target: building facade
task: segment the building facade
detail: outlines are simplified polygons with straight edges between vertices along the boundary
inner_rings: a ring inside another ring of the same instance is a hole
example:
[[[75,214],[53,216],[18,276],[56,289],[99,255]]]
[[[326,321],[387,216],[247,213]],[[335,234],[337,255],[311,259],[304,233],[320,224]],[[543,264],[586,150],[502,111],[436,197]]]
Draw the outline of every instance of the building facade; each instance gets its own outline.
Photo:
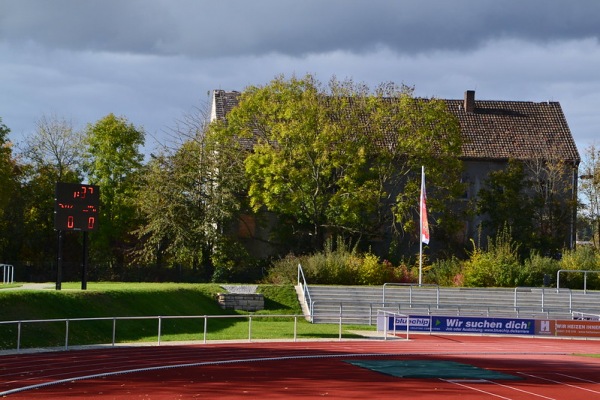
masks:
[[[538,163],[559,163],[562,169],[563,185],[562,192],[566,203],[575,204],[577,197],[577,172],[580,161],[580,157],[562,109],[558,102],[505,101],[487,100],[476,100],[474,91],[465,91],[463,99],[444,99],[448,111],[455,116],[459,124],[463,142],[460,158],[464,166],[463,181],[466,187],[464,198],[465,207],[477,199],[478,193],[484,186],[491,172],[504,170],[511,159],[532,165]],[[259,238],[253,245],[261,255],[269,253],[268,240],[265,240],[273,220],[266,224],[258,224],[249,216],[244,216],[238,230],[238,236],[249,242]],[[240,92],[216,90],[213,92],[211,116],[212,120],[223,120],[238,103]],[[460,240],[466,243],[481,234],[481,227],[486,215],[472,215],[465,220]],[[573,247],[575,242],[576,208],[572,206],[569,231],[564,233],[564,247]],[[248,141],[247,146],[251,147],[252,143]]]

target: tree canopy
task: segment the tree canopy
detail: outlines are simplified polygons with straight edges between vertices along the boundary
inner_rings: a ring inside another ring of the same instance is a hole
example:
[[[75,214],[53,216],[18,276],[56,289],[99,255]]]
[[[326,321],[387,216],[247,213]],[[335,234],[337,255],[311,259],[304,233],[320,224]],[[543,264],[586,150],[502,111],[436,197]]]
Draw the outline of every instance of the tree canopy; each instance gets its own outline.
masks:
[[[236,173],[234,164],[239,153],[217,141],[213,135],[205,136],[205,132],[201,132],[196,139],[185,142],[178,150],[171,154],[163,154],[153,157],[144,173],[138,199],[138,207],[145,222],[136,233],[141,240],[138,256],[141,260],[165,262],[171,264],[193,265],[196,270],[200,265],[204,267],[202,273],[206,278],[212,274],[211,257],[212,251],[222,241],[221,234],[224,225],[233,219],[240,207],[242,189],[239,185],[244,182],[240,175],[244,171],[238,166]]]
[[[85,132],[86,155],[85,170],[90,184],[100,186],[100,202],[101,200],[99,227],[92,244],[98,258],[102,258],[114,265],[122,265],[127,251],[131,246],[133,237],[131,233],[136,226],[135,198],[137,198],[139,185],[138,178],[143,160],[143,155],[140,148],[144,143],[144,131],[130,123],[124,118],[110,114],[93,124],[89,124]]]
[[[459,193],[461,163],[458,158],[461,144],[461,137],[457,121],[446,110],[443,102],[433,99],[417,99],[412,96],[412,89],[390,83],[382,84],[372,91],[365,85],[333,79],[325,86],[309,75],[301,79],[278,77],[265,87],[251,87],[242,93],[238,106],[227,117],[227,127],[232,137],[251,139],[255,143],[245,160],[246,174],[249,181],[250,204],[257,210],[263,207],[270,211],[292,217],[300,227],[304,226],[317,245],[322,245],[326,231],[357,238],[379,236],[386,230],[416,235],[415,210],[418,204],[419,172],[423,164],[429,173],[428,180],[437,198],[431,205],[431,211],[446,216],[438,219],[439,224],[450,228],[448,201]]]
[[[586,149],[584,155],[584,159],[580,169],[581,174],[580,179],[581,192],[583,196],[583,204],[584,216],[589,222],[591,226],[591,238],[596,248],[600,248],[600,147],[596,144],[591,144]]]
[[[0,260],[5,259],[8,255],[8,249],[11,245],[15,236],[14,225],[11,221],[11,205],[18,194],[17,166],[12,155],[12,146],[8,138],[10,130],[2,121],[0,117],[0,186],[2,189],[0,191]]]
[[[555,254],[570,246],[571,217],[576,205],[569,192],[571,190],[572,168],[566,168],[562,162],[547,157],[525,161],[510,160],[507,168],[490,172],[483,188],[479,191],[477,203],[477,213],[485,217],[483,225],[489,235],[494,236],[507,227],[511,228],[513,238],[521,244],[522,256],[528,256],[533,249],[544,254]]]

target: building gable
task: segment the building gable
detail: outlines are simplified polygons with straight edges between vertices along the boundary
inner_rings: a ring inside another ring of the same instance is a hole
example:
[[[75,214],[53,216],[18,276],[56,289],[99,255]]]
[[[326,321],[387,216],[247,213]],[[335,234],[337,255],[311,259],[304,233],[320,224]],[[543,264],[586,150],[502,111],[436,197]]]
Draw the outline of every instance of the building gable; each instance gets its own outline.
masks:
[[[580,157],[559,102],[496,101],[481,100],[477,102],[474,98],[474,92],[468,91],[465,95],[465,100],[445,100],[449,111],[457,117],[459,121],[463,138],[462,157],[466,159],[497,160],[506,160],[510,158],[521,160],[550,157],[576,165],[580,163]]]
[[[463,160],[494,160],[505,161],[512,158],[522,160],[550,157],[576,165],[580,163],[580,157],[560,104],[555,102],[503,101],[475,100],[475,91],[466,91],[464,100],[443,100],[446,104],[449,112],[456,116],[459,122],[463,139],[462,156]],[[239,102],[240,92],[232,91],[215,90],[213,96],[212,119],[224,120],[227,115]]]

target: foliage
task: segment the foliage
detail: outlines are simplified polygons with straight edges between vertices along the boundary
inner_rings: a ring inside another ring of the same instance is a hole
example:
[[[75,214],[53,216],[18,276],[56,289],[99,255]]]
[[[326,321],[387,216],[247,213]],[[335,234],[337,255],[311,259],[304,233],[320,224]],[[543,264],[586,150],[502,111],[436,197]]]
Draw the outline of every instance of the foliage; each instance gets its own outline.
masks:
[[[100,197],[101,205],[99,213],[99,225],[90,246],[93,259],[97,261],[105,261],[110,267],[119,269],[124,266],[127,254],[134,244],[134,240],[131,233],[136,226],[135,201],[139,192],[139,185],[138,174],[142,166],[143,156],[140,148],[144,143],[144,131],[130,123],[124,118],[110,114],[93,124],[89,124],[85,132],[86,156],[85,169],[89,183],[100,187]]]
[[[505,227],[493,238],[488,238],[488,245],[486,250],[475,247],[469,258],[464,265],[464,282],[465,286],[478,287],[514,287],[520,285],[519,279],[521,267],[518,252],[519,245],[513,240],[511,232],[509,228]]]
[[[264,281],[274,284],[285,284],[297,282],[298,264],[302,266],[305,278],[312,284],[363,285],[380,285],[387,282],[415,282],[415,276],[405,264],[395,267],[387,260],[381,261],[371,253],[359,253],[355,248],[351,248],[339,237],[336,243],[330,239],[326,242],[325,250],[311,255],[297,256],[289,255],[283,259],[274,262]]]
[[[591,144],[586,149],[584,153],[584,158],[580,166],[580,170],[582,174],[579,182],[580,188],[580,192],[583,197],[583,215],[589,221],[591,228],[591,238],[596,248],[600,248],[600,148],[595,144]]]
[[[185,142],[176,151],[167,151],[153,157],[141,177],[141,187],[138,199],[138,209],[143,219],[143,225],[135,232],[140,241],[136,254],[138,261],[169,265],[176,264],[191,265],[195,269],[201,268],[201,274],[206,281],[210,280],[214,267],[218,267],[217,276],[221,279],[233,279],[236,274],[226,272],[238,267],[227,264],[234,259],[224,256],[224,247],[232,245],[239,249],[235,243],[225,243],[224,231],[236,218],[242,206],[244,183],[239,143],[222,136],[220,124],[214,124],[207,129],[198,123],[187,126],[193,130],[185,135]],[[219,255],[212,253],[218,248]],[[219,265],[214,264],[215,260],[220,261]]]
[[[532,287],[538,287],[543,285],[546,279],[550,285],[555,279],[557,271],[560,269],[560,262],[554,258],[550,257],[546,257],[534,251],[529,258],[525,260],[519,280],[521,286]]]
[[[525,168],[523,164],[514,160],[510,160],[507,169],[490,172],[485,187],[478,192],[477,213],[488,218],[482,223],[491,236],[495,236],[507,226],[511,227],[515,240],[530,249],[534,235],[531,220],[527,217],[532,215],[534,206],[532,200],[525,195],[526,183]]]
[[[212,282],[228,283],[233,282],[254,282],[258,280],[262,277],[262,267],[261,262],[251,257],[243,246],[234,240],[223,238],[215,247],[211,257],[214,268],[214,272],[211,278]]]
[[[600,289],[600,254],[593,246],[578,246],[576,250],[565,250],[562,254],[559,264],[561,270],[580,271],[596,271],[587,275],[587,289]],[[563,273],[561,276],[561,287],[567,287],[577,289],[584,289],[584,273],[575,272],[577,273]]]
[[[575,251],[565,250],[560,260],[534,252],[521,263],[518,254],[519,244],[512,239],[510,229],[504,228],[497,237],[491,238],[485,250],[476,246],[468,259],[462,260],[452,257],[448,259],[440,259],[423,268],[423,283],[445,286],[502,287],[515,287],[519,286],[540,287],[547,283],[552,286],[556,285],[555,278],[559,269],[577,270],[582,269],[600,271],[600,253],[590,246],[579,246]],[[403,262],[395,268],[389,261],[377,262],[376,257],[368,253],[360,254],[338,242],[336,249],[332,249],[330,241],[324,252],[300,257],[290,255],[274,263],[264,281],[272,283],[295,283],[297,279],[297,266],[301,263],[307,281],[312,284],[378,285],[389,282],[417,282],[417,268]],[[560,287],[583,288],[583,274],[562,274]],[[588,274],[588,289],[600,288],[600,281],[598,274]]]
[[[440,205],[457,196],[458,190],[460,135],[457,121],[446,111],[443,103],[435,100],[423,101],[412,98],[412,89],[384,83],[371,92],[365,85],[358,85],[350,80],[340,82],[333,78],[326,87],[309,75],[302,79],[278,77],[265,87],[249,87],[241,96],[238,106],[228,115],[227,128],[231,137],[242,137],[253,141],[253,152],[246,157],[245,166],[248,179],[250,203],[256,212],[261,208],[293,218],[297,231],[309,234],[316,249],[322,248],[327,233],[355,239],[379,237],[385,230],[416,234],[413,221],[419,186],[415,177],[423,164],[432,172],[430,182],[437,190],[436,200],[431,205],[431,210],[442,214],[451,209]],[[439,218],[450,226],[453,218]]]
[[[528,184],[533,205],[533,214],[531,218],[531,223],[534,228],[536,236],[536,249],[550,254],[557,253],[563,248],[571,246],[572,225],[576,207],[576,200],[573,190],[573,174],[576,173],[572,165],[556,158],[554,154],[540,153],[536,157],[525,162],[528,175]]]
[[[431,266],[423,268],[423,282],[430,284],[436,284],[442,286],[463,286],[463,280],[462,271],[463,265],[462,261],[453,256],[448,259],[439,259],[433,262]]]
[[[16,163],[12,155],[12,146],[8,136],[11,130],[3,123],[0,117],[0,216],[0,261],[9,259],[9,257],[14,256],[14,240],[16,235],[14,229],[15,224],[12,213],[15,210],[13,201],[19,197],[20,189],[18,181],[18,171]]]
[[[532,250],[548,254],[556,254],[564,247],[571,246],[567,240],[570,236],[571,222],[575,205],[571,194],[572,168],[548,156],[544,158],[540,154],[540,158],[522,162],[510,159],[507,169],[490,172],[485,187],[478,192],[477,213],[486,217],[483,224],[490,236],[496,235],[507,225],[511,227],[515,240],[521,244],[521,256],[526,258]]]
[[[28,266],[28,275],[33,278],[42,270],[49,260],[56,260],[57,235],[54,229],[54,207],[55,187],[57,182],[81,182],[83,139],[82,133],[75,130],[70,122],[55,116],[49,117],[43,116],[36,124],[36,130],[34,134],[26,138],[24,148],[20,156],[23,163],[21,169],[21,182],[22,192],[26,193],[15,206],[21,216],[20,232],[16,233],[20,238],[20,250],[17,258]],[[62,257],[63,261],[79,260],[81,256],[80,244],[68,237],[64,242]]]
[[[12,158],[12,154],[11,145],[8,138],[8,134],[10,133],[10,129],[2,123],[2,119],[0,117],[0,185],[2,188],[6,188],[10,186],[10,182],[13,181],[13,172],[14,166]],[[1,190],[0,195],[0,217],[8,203],[11,195],[10,191]]]
[[[36,123],[36,133],[26,138],[25,148],[22,153],[35,167],[35,169],[50,168],[54,171],[56,182],[73,182],[74,175],[78,179],[81,174],[82,164],[82,155],[84,148],[83,142],[84,138],[83,133],[74,129],[71,122],[65,119],[54,116],[42,116]]]

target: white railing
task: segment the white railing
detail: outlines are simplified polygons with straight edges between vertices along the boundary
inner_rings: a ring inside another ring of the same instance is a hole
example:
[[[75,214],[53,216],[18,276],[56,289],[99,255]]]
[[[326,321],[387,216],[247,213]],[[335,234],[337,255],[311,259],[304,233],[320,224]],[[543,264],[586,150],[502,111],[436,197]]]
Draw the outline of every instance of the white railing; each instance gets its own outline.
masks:
[[[301,264],[298,264],[298,285],[302,288],[303,302],[307,305],[309,312],[309,318],[312,323],[313,319],[313,303],[310,295],[308,286]]]
[[[412,303],[392,302],[383,303],[379,302],[322,300],[313,302],[311,306],[314,313],[312,322],[321,323],[334,323],[360,325],[373,325],[375,317],[379,311],[395,312],[399,314],[403,311],[430,316],[435,315],[465,317],[474,316],[546,319],[551,318],[551,312],[554,316],[562,314],[566,316],[572,314],[572,307],[558,307],[552,308],[527,305],[508,306],[504,305],[453,304]]]
[[[410,339],[409,335],[410,327],[410,316],[406,314],[403,314],[381,310],[378,310],[377,315],[377,325],[378,331],[383,331],[384,340],[387,340],[389,332],[388,330],[389,320],[393,321],[393,325],[392,336],[395,337],[397,336],[396,325],[397,327],[396,320],[397,317],[406,319],[406,340]]]
[[[593,273],[600,274],[600,271],[592,270],[559,270],[557,273],[557,291],[561,290],[560,287],[560,277],[561,273],[583,273],[584,275],[584,289],[583,287],[584,294],[587,294],[587,277],[588,273]]]
[[[514,287],[514,308],[516,311],[519,307],[518,292],[529,293],[533,291],[541,291],[541,296],[540,300],[541,302],[541,310],[543,313],[546,309],[545,296],[546,288],[532,287]],[[551,292],[561,293],[563,291],[567,291],[569,295],[569,312],[571,312],[573,307],[573,295],[572,290],[567,288],[560,289],[547,289]],[[525,300],[533,300],[529,298]]]
[[[413,287],[424,288],[436,288],[436,305],[440,305],[440,289],[439,285],[435,284],[425,284],[403,283],[384,283],[382,291],[382,302],[386,304],[386,286],[396,286],[409,287],[409,304],[413,303],[412,299],[413,295]]]
[[[0,268],[2,268],[3,274],[3,284],[10,284],[14,283],[14,266],[12,265],[4,264],[0,264]]]
[[[10,325],[16,325],[17,329],[16,346],[16,350],[20,352],[22,343],[22,333],[26,325],[42,323],[64,323],[65,331],[64,349],[68,351],[70,344],[70,336],[73,323],[88,321],[112,321],[112,340],[108,343],[89,343],[85,345],[104,345],[108,344],[114,346],[118,343],[117,338],[117,321],[144,320],[156,320],[157,344],[160,345],[163,337],[163,321],[167,320],[182,319],[196,319],[203,320],[203,328],[202,333],[197,340],[205,344],[207,343],[208,329],[209,320],[222,319],[248,319],[248,334],[247,339],[250,343],[254,337],[252,322],[257,319],[266,318],[293,319],[293,329],[292,340],[297,342],[298,336],[298,318],[306,318],[306,315],[295,315],[285,314],[281,315],[263,314],[259,315],[213,315],[191,316],[149,316],[115,317],[77,318],[59,319],[51,319],[8,321],[0,321],[0,327]],[[342,341],[342,325],[340,319],[339,334],[338,340]],[[289,337],[289,331],[288,335],[282,334],[282,338]]]
[[[594,314],[582,312],[573,312],[572,315],[572,319],[575,320],[585,320],[596,321],[600,321],[600,314]]]

